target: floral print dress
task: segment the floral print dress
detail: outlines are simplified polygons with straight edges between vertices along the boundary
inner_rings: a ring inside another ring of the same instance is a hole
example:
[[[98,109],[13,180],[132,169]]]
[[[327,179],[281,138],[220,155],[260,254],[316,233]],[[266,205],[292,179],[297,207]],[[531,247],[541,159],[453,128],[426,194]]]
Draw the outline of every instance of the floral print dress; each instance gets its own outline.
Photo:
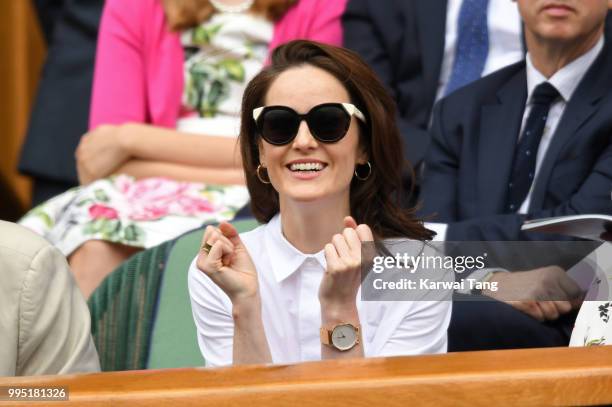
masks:
[[[602,269],[595,276],[577,316],[574,329],[571,336],[570,342],[570,346],[589,346],[612,345],[612,243],[606,242],[596,250],[598,256],[595,260],[595,263],[601,265]]]
[[[67,256],[88,240],[97,239],[136,247],[149,248],[176,237],[205,223],[229,220],[249,201],[247,188],[240,185],[211,185],[200,183],[175,181],[162,176],[138,180],[128,175],[117,175],[98,180],[88,185],[74,188],[34,208],[21,219],[19,223],[35,231],[55,245]],[[177,130],[207,136],[221,136],[236,137],[239,132],[239,117],[242,94],[247,84],[263,67],[273,32],[273,24],[249,13],[217,13],[201,25],[182,33],[181,40],[185,51],[184,74],[185,84],[180,118],[177,124]]]

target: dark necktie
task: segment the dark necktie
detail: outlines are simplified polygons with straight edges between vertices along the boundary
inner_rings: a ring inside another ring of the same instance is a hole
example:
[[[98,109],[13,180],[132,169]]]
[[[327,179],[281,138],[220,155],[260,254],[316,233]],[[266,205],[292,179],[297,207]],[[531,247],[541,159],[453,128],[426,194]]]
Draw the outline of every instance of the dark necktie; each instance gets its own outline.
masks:
[[[458,33],[456,51],[450,78],[445,90],[446,95],[463,86],[479,78],[483,71],[487,59],[489,48],[489,41],[487,21],[487,13],[489,0],[463,0],[460,10],[458,21]]]
[[[560,95],[556,88],[547,82],[544,82],[536,87],[532,95],[532,106],[521,138],[514,153],[514,159],[510,182],[509,181],[508,188],[507,211],[516,213],[527,196],[534,179],[536,166],[536,162],[539,145],[544,132],[546,122],[551,105]]]

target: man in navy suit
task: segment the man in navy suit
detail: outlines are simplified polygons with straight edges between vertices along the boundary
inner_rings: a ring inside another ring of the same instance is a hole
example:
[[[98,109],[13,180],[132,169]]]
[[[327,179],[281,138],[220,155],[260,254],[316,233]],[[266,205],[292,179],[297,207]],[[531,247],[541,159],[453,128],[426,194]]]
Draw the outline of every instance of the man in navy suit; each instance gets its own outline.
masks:
[[[349,0],[343,18],[344,45],[358,53],[376,72],[396,100],[398,111],[398,120],[404,140],[405,155],[414,166],[418,166],[423,160],[428,148],[430,139],[428,132],[434,102],[456,88],[489,73],[522,59],[524,55],[521,33],[520,17],[515,3],[506,0]],[[486,35],[479,39],[487,50],[479,67],[457,81],[452,80],[463,31],[470,30],[480,25],[486,29]],[[474,11],[466,10],[464,6],[474,4]]]
[[[526,61],[512,65],[454,92],[435,106],[432,128],[432,143],[426,160],[422,192],[423,214],[434,214],[436,221],[443,223],[442,234],[446,240],[538,240],[546,237],[521,233],[521,225],[528,219],[591,213],[612,214],[612,74],[612,44],[604,36],[604,27],[608,6],[607,0],[518,0],[528,52]],[[484,338],[506,335],[504,347],[515,347],[519,342],[526,346],[559,346],[567,344],[572,322],[568,314],[577,304],[569,299],[555,302],[461,304],[454,311],[449,337],[464,338],[479,329],[480,349],[489,346]],[[491,279],[507,285],[527,275],[516,273],[495,273]],[[555,273],[553,280],[562,283],[567,278],[563,273]],[[474,344],[455,344],[456,349],[468,348]],[[528,329],[534,340],[530,341],[523,337]],[[532,317],[553,322],[538,324]]]

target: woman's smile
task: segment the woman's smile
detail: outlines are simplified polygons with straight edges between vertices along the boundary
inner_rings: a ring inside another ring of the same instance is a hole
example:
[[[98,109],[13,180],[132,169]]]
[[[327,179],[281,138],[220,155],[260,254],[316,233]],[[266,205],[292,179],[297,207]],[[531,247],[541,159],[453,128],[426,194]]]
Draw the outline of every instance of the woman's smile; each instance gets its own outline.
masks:
[[[290,161],[286,166],[292,177],[296,178],[298,180],[312,180],[318,178],[325,171],[328,166],[328,164],[320,160],[308,158],[303,158]]]

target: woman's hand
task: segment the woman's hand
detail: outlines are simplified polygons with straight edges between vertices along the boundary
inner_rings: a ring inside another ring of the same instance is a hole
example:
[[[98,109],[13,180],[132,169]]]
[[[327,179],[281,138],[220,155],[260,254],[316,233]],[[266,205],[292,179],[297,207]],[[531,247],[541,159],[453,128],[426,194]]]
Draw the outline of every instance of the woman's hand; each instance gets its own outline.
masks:
[[[331,242],[325,246],[325,255],[327,263],[327,269],[322,279],[319,291],[319,300],[323,309],[338,310],[338,311],[354,309],[356,302],[356,297],[361,281],[361,268],[362,260],[361,256],[362,242],[373,242],[373,235],[370,228],[366,224],[357,225],[354,219],[349,216],[344,219],[345,228],[342,233],[334,235]]]
[[[241,302],[259,301],[258,281],[256,269],[246,248],[242,242],[236,229],[228,223],[224,222],[218,227],[208,226],[205,230],[202,242],[202,246],[197,261],[197,267],[228,295],[234,306]],[[210,245],[208,252],[204,249]]]
[[[125,125],[120,126],[112,125],[101,125],[94,130],[87,133],[82,137],[75,154],[77,165],[77,170],[80,183],[85,185],[110,175],[130,158],[129,154],[122,139],[124,136]]]
[[[228,295],[232,303],[232,315],[234,323],[233,350],[233,365],[272,363],[272,357],[265,333],[261,313],[261,301],[258,288],[258,279],[256,269],[252,260],[236,229],[228,223],[223,222],[218,227],[208,226],[205,230],[202,242],[202,246],[196,263],[197,267]]]

